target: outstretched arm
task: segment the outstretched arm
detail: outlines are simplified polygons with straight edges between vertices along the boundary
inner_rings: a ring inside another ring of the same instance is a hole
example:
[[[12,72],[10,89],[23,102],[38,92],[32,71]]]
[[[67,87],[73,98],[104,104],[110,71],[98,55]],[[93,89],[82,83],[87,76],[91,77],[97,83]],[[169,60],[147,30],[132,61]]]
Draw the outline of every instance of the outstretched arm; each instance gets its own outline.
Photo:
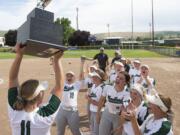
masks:
[[[61,59],[63,55],[63,52],[58,52],[60,53],[55,54],[53,61],[53,66],[55,74],[55,86],[53,91],[52,92],[53,94],[60,98],[61,98],[62,92],[64,85],[64,75],[62,66]]]
[[[19,86],[18,76],[21,62],[23,57],[24,49],[26,48],[22,47],[24,48],[19,47],[22,45],[18,43],[17,43],[15,47],[15,50],[16,54],[15,59],[10,69],[9,76],[9,88],[15,87]]]
[[[80,82],[82,80],[84,80],[84,69],[85,59],[82,59],[81,57],[81,61],[80,70],[79,78]]]
[[[96,54],[93,58],[85,57],[87,56],[82,56],[82,58],[84,58],[86,60],[92,61],[97,59],[97,55]]]

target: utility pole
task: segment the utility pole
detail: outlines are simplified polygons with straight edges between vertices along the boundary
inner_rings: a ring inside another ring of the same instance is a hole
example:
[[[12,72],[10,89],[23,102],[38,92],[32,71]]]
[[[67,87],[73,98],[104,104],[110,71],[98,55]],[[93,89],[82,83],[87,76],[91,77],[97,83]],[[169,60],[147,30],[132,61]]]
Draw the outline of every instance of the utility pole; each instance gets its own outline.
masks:
[[[152,31],[151,33],[152,29],[151,22],[149,24],[149,29],[150,27],[149,32],[150,36],[149,34],[150,41],[152,41]]]
[[[155,46],[155,41],[154,28],[154,2],[155,1],[151,0],[152,4],[152,44],[154,48]]]
[[[79,30],[79,13],[78,15],[79,10],[80,9],[76,8],[77,15],[76,18],[77,30]]]
[[[134,36],[134,22],[133,18],[134,20],[133,11],[133,0],[131,0],[131,18],[132,30],[131,37],[132,45],[132,49],[134,49],[134,42],[133,44]]]

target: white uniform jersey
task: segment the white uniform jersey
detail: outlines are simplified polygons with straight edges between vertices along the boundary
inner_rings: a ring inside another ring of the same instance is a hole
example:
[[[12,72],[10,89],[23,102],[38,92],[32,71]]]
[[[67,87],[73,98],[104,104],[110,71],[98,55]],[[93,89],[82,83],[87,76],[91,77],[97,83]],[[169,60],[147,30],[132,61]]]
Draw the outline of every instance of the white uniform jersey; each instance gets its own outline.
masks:
[[[103,88],[104,84],[100,84],[100,85],[96,87],[94,83],[90,91],[90,95],[89,95],[91,99],[96,101],[99,102],[101,95],[102,97]],[[95,112],[97,112],[98,108],[96,105],[90,104],[90,111]]]
[[[148,86],[148,85],[145,79],[143,78],[142,82],[141,83],[141,84],[145,90],[145,93],[149,95],[151,95],[152,91],[152,89],[153,89],[155,85],[155,81],[154,78],[152,78],[148,76],[148,78],[147,76],[148,80],[150,80],[151,85]]]
[[[86,88],[91,89],[93,85],[92,80],[90,77],[86,77],[84,81],[84,84]]]
[[[143,102],[136,108],[135,113],[136,111],[136,117],[139,125],[141,125],[148,116],[148,112],[147,105]],[[127,121],[128,122],[125,122],[123,126],[124,132],[125,135],[134,135],[134,133],[131,122]]]
[[[123,102],[128,102],[130,99],[130,92],[129,94],[128,90],[126,86],[125,89],[123,91],[119,92],[116,91],[114,87],[115,86],[106,85],[104,88],[102,96],[106,97],[106,102],[105,109],[108,109],[109,113],[116,114],[120,113],[121,109],[121,107],[123,104]]]
[[[80,81],[78,81],[72,84],[69,84],[65,83],[64,88],[62,99],[61,107],[62,105],[62,107],[77,109],[77,99],[78,93],[81,87],[82,82]]]
[[[131,84],[133,84],[137,83],[138,79],[139,80],[141,76],[141,71],[134,68],[131,68],[129,72],[129,74],[131,78]]]
[[[109,80],[110,84],[114,84],[115,80],[116,80],[117,74],[115,72],[113,73],[109,76]]]
[[[109,74],[108,79],[108,80],[104,83],[112,85],[112,83],[113,85],[116,79],[117,75],[114,69],[112,69]]]
[[[163,118],[156,120],[155,120],[153,115],[152,114],[148,116],[146,120],[145,120],[141,126],[141,128],[140,128],[143,135],[173,135],[172,127],[171,123],[166,119],[168,118]]]
[[[50,128],[57,114],[60,103],[60,99],[54,95],[52,95],[50,99],[48,104],[45,106],[43,106],[40,108],[35,109],[33,112],[25,112],[24,110],[20,111],[15,110],[15,109],[13,106],[13,104],[17,101],[18,91],[16,87],[14,88],[9,89],[8,96],[8,101],[9,103],[8,108],[8,112],[11,126],[12,130],[12,135],[50,135]]]

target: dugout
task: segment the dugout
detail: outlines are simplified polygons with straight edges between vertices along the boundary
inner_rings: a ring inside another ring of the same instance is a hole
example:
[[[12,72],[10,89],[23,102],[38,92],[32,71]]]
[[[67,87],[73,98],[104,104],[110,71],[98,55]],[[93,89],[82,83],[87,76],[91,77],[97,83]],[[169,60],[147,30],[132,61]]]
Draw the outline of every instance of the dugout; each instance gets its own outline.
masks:
[[[107,37],[103,39],[104,44],[111,45],[120,45],[124,39],[123,37]]]

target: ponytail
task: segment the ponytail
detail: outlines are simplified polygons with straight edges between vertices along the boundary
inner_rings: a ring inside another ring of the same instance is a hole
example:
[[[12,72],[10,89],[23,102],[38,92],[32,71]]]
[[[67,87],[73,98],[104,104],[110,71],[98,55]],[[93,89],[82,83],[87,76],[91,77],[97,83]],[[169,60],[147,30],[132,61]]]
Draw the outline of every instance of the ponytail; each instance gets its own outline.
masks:
[[[18,96],[16,101],[13,105],[13,107],[14,109],[19,111],[23,110],[26,104],[25,100],[21,97],[19,96]]]
[[[125,78],[126,84],[129,89],[130,87],[130,75],[125,71],[123,71],[119,72],[125,76]]]
[[[167,113],[166,111],[166,116],[169,121],[173,124],[173,120],[174,114],[172,110],[172,103],[171,98],[167,97],[162,96],[164,95],[159,94],[160,99],[161,99],[164,104],[168,109]]]
[[[172,125],[173,123],[174,117],[174,113],[171,109],[167,111],[167,118],[171,123]]]

